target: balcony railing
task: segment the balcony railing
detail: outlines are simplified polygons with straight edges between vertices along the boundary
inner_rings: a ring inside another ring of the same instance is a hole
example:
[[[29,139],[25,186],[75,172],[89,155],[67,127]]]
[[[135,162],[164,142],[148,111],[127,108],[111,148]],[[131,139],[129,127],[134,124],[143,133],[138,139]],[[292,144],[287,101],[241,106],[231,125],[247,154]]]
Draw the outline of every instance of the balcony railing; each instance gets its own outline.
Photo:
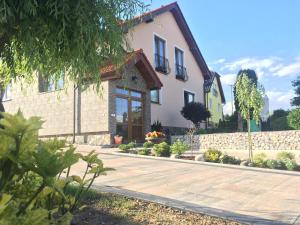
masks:
[[[178,64],[174,65],[176,66],[176,78],[182,80],[182,81],[186,81],[188,80],[188,76],[186,70],[187,69],[183,66]]]
[[[170,72],[169,61],[165,57],[158,55],[160,54],[155,54],[155,70],[165,74],[169,74]]]

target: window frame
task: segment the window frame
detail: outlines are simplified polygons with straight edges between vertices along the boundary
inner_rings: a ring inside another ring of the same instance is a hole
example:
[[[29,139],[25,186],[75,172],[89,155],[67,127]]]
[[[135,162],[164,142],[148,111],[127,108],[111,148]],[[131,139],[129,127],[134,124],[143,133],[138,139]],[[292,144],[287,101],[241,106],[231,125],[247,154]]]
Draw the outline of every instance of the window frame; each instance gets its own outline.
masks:
[[[160,90],[156,89],[152,89],[154,90],[150,90],[150,97],[151,103],[156,104],[161,104],[161,95]],[[157,101],[153,101],[152,98],[151,91],[156,91],[157,95]]]
[[[2,102],[8,101],[12,100],[12,84],[10,81],[5,88],[2,100]],[[7,94],[9,93],[9,95]],[[9,89],[9,92],[8,91]]]
[[[39,72],[38,75],[38,91],[40,94],[53,92],[58,91],[60,91],[64,89],[65,87],[65,74],[66,73],[62,72],[62,75],[60,79],[56,81],[55,81],[49,77],[48,76],[47,81]],[[62,87],[59,87],[59,82],[62,81]]]
[[[186,102],[185,94],[192,95],[193,96],[193,100],[191,102],[195,102],[195,92],[187,91],[189,90],[184,90],[183,94],[184,106],[185,106],[189,103],[191,103],[189,102]]]

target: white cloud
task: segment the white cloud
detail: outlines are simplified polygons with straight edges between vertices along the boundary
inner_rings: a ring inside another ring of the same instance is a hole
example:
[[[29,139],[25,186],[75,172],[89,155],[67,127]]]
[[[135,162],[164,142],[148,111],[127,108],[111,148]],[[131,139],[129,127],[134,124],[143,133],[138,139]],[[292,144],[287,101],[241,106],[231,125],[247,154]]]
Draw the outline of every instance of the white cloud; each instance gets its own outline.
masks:
[[[247,57],[249,58],[243,58],[229,63],[225,63],[225,65],[220,69],[225,70],[234,71],[242,69],[250,69],[259,70],[262,74],[263,72],[263,71],[272,67],[280,61],[281,59],[277,57],[261,58],[253,58]]]
[[[300,59],[299,61],[289,64],[285,66],[283,66],[278,70],[275,72],[275,75],[282,77],[285,76],[297,75],[300,74]]]
[[[233,103],[232,105],[232,101],[228,101],[230,102],[226,102],[226,103],[223,107],[223,111],[224,115],[232,115],[232,108],[233,106],[233,111],[235,111],[235,107]]]
[[[288,109],[291,107],[290,103],[291,99],[295,96],[294,92],[291,90],[289,91],[267,91],[266,93],[269,99],[270,111],[272,111],[280,108],[284,109]]]
[[[222,85],[232,85],[234,84],[236,80],[236,76],[238,75],[235,74],[225,74],[221,76],[221,81]]]

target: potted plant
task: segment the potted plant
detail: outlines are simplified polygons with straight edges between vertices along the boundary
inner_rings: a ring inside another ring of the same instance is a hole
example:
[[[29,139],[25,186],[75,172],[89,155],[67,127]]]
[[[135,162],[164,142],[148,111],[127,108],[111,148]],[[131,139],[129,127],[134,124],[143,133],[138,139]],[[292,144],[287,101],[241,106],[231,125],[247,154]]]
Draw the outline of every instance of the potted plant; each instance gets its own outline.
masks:
[[[114,141],[116,145],[118,145],[122,144],[123,138],[123,136],[121,136],[117,134],[117,135],[114,136]]]
[[[154,132],[150,132],[146,134],[146,136],[145,140],[148,141],[149,141],[156,144],[160,143],[166,140],[166,137],[164,133],[162,132],[152,131]]]

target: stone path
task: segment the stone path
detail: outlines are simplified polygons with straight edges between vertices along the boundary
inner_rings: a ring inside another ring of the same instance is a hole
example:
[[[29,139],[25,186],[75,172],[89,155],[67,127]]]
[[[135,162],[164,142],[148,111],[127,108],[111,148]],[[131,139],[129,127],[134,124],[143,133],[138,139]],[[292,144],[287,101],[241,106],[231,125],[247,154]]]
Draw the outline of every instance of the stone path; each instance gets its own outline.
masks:
[[[150,159],[133,158],[108,154],[99,154],[107,167],[113,167],[117,171],[109,172],[108,176],[99,177],[95,182],[95,186],[105,191],[113,192],[130,196],[163,203],[172,206],[185,209],[233,219],[252,224],[300,224],[300,176],[293,176],[289,175],[259,172],[236,169],[209,166],[185,163],[162,161]],[[81,174],[84,167],[80,162],[72,171],[72,173]],[[86,147],[78,148],[84,151],[89,149]],[[98,149],[100,153],[104,151]]]

